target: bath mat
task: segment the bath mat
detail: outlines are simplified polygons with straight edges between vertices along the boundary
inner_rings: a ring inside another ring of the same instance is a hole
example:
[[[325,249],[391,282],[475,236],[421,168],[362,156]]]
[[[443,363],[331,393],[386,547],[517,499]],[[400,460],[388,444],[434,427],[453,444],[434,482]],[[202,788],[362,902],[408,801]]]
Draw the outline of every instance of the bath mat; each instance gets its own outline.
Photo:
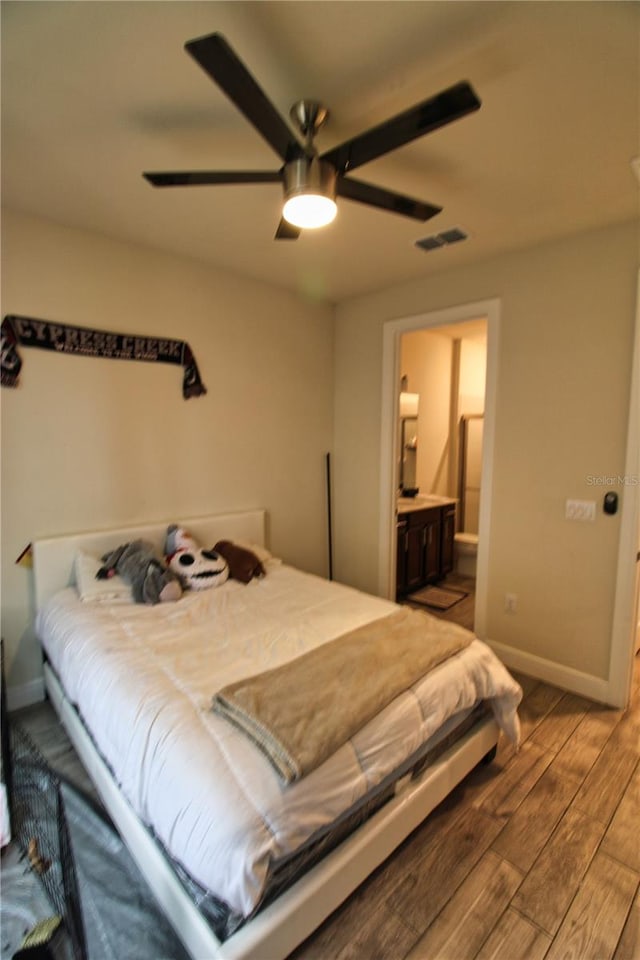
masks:
[[[408,596],[409,601],[443,610],[447,610],[469,594],[464,591],[451,588],[442,588],[434,586],[428,586]]]

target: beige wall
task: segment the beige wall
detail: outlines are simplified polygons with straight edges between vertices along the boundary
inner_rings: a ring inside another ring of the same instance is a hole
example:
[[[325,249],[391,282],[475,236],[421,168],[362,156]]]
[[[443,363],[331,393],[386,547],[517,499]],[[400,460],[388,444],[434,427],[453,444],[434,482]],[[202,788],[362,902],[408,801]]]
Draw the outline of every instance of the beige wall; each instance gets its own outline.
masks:
[[[32,611],[31,573],[13,562],[25,545],[38,537],[141,520],[151,520],[259,506],[268,509],[271,548],[305,570],[326,574],[325,453],[331,448],[333,393],[333,309],[311,305],[281,290],[211,269],[204,265],[5,212],[3,219],[3,314],[14,313],[108,330],[185,339],[191,344],[208,395],[184,401],[181,392],[181,367],[56,355],[35,349],[22,349],[23,370],[18,390],[2,389],[2,621],[9,685],[27,686],[40,676],[39,654],[29,628]]]
[[[483,414],[485,409],[486,372],[487,362],[487,343],[486,336],[461,339],[460,345],[459,368],[458,415]],[[479,514],[482,468],[482,456],[484,425],[483,419],[470,418],[466,425],[466,449],[464,453],[464,492],[460,497],[465,499],[460,511],[459,528],[470,533],[479,534]],[[458,449],[456,459],[459,464],[463,452]],[[459,494],[459,481],[454,496]],[[461,438],[457,431],[457,446]]]
[[[486,336],[481,338],[462,338],[460,344],[459,377],[458,410],[460,414],[476,414],[484,412],[485,400],[487,352]]]
[[[459,415],[484,412],[486,365],[486,337],[477,333],[478,320],[473,322],[473,334],[465,335],[470,326],[462,322],[454,332],[448,326],[445,331],[425,329],[402,333],[400,344],[400,373],[408,377],[409,391],[419,393],[420,407],[418,422],[417,482],[421,493],[458,497],[458,453]],[[452,396],[452,379],[458,388],[457,398]],[[454,351],[454,339],[459,341],[459,351]]]
[[[336,346],[335,460],[340,466],[335,483],[335,519],[336,577],[373,592],[378,584],[380,490],[382,333],[385,321],[498,297],[501,301],[491,532],[488,578],[487,638],[493,641],[597,678],[608,676],[620,516],[605,516],[601,509],[602,489],[589,485],[589,476],[624,474],[638,258],[638,226],[634,223],[591,232],[482,262],[342,303],[337,309]],[[597,499],[598,511],[595,523],[571,523],[564,519],[566,498]],[[504,613],[504,593],[518,594],[518,613]],[[347,406],[347,380],[358,401]]]
[[[589,485],[587,477],[623,474],[638,250],[636,225],[617,226],[515,253],[340,304],[334,338],[331,309],[307,304],[285,292],[188,261],[7,213],[3,217],[3,310],[111,330],[184,338],[190,342],[209,392],[206,397],[183,401],[178,367],[67,357],[24,349],[21,387],[2,391],[2,621],[10,685],[27,685],[39,678],[39,654],[29,628],[32,612],[31,574],[13,562],[26,543],[38,537],[116,523],[263,505],[269,512],[271,545],[287,559],[312,572],[326,573],[324,453],[334,450],[334,567],[337,578],[375,593],[379,582],[382,333],[384,321],[479,300],[501,298],[501,314],[487,622],[489,640],[598,677],[607,677],[620,516],[597,515],[595,524],[568,523],[563,517],[566,497],[601,500],[602,489]],[[503,613],[504,592],[518,593],[517,615]]]
[[[434,332],[421,330],[404,334],[401,339],[401,371],[408,376],[410,389],[420,394],[420,404],[418,421],[417,482],[421,494],[448,494],[448,474],[452,362],[452,342],[450,338]]]

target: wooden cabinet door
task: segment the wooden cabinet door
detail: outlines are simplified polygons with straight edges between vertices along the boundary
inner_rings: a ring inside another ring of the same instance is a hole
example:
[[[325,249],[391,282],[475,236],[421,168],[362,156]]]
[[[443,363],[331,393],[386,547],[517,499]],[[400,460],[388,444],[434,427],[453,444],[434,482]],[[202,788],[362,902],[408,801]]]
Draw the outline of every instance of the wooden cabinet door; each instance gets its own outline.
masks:
[[[453,569],[453,550],[455,523],[455,506],[436,506],[425,509],[412,511],[397,520],[397,575],[396,580],[397,596],[401,597],[420,588],[426,584],[436,582]]]
[[[439,511],[430,511],[430,515],[423,527],[424,561],[423,582],[431,582],[439,579],[440,575],[440,522]]]
[[[445,507],[442,509],[441,528],[441,539],[440,570],[442,577],[449,573],[454,569],[454,544],[455,522],[455,507]]]
[[[407,588],[409,591],[417,589],[422,585],[424,578],[424,529],[422,525],[414,525],[410,524],[407,533],[407,548],[406,561],[407,565],[406,576]]]

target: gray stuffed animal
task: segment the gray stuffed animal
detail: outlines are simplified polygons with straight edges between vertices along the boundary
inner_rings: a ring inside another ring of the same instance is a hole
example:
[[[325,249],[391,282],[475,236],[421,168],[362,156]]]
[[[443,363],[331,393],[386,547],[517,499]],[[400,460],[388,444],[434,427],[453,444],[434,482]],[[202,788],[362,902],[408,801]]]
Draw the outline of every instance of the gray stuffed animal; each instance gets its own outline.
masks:
[[[123,544],[101,558],[103,565],[96,575],[96,579],[105,579],[117,573],[131,585],[134,600],[139,603],[154,604],[179,600],[182,594],[182,587],[177,576],[156,557],[153,546],[144,540],[137,540],[132,542]]]

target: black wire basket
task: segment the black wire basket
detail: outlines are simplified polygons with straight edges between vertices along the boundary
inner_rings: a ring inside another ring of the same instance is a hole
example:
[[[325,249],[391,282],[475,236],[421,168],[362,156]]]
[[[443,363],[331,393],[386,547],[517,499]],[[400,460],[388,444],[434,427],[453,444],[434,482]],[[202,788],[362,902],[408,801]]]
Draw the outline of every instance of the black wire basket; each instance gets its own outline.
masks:
[[[75,865],[64,808],[60,779],[48,765],[25,731],[13,721],[10,726],[11,792],[10,798],[12,834],[28,861],[31,868],[39,877],[53,908],[62,919],[69,938],[74,960],[87,960],[86,946]]]

